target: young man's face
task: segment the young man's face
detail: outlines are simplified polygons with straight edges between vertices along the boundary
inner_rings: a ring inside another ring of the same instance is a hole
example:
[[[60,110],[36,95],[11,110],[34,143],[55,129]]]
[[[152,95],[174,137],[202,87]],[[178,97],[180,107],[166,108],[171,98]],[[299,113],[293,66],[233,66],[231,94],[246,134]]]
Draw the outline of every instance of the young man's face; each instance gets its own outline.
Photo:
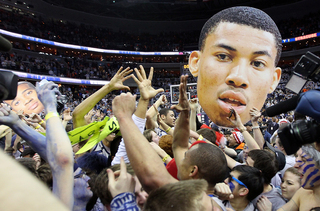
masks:
[[[320,185],[320,167],[318,167],[316,161],[313,159],[306,153],[301,149],[300,148],[297,152],[296,162],[294,166],[303,175],[301,179],[301,184],[304,189],[311,189]]]
[[[205,46],[202,51],[195,51],[190,55],[189,62],[190,70],[194,76],[198,76],[198,86],[197,88],[199,101],[202,107],[211,120],[218,125],[231,127],[233,126],[227,119],[230,112],[229,108],[233,107],[239,114],[243,123],[250,120],[249,110],[254,107],[261,109],[268,94],[272,92],[276,87],[281,77],[281,69],[274,66],[277,53],[274,34],[250,27],[233,23],[223,22],[216,27],[215,31],[208,35],[205,41]]]
[[[38,114],[41,113],[44,108],[43,105],[38,98],[37,93],[35,89],[28,86],[28,84],[21,84],[19,85],[18,85],[16,98],[13,100],[4,101],[7,103],[11,106],[13,110],[17,112],[21,110],[22,110],[24,114],[30,114],[34,113]]]
[[[174,127],[175,123],[175,118],[176,120],[174,112],[171,110],[169,110],[166,116],[162,115],[161,115],[163,118],[163,120],[168,126],[173,127]]]

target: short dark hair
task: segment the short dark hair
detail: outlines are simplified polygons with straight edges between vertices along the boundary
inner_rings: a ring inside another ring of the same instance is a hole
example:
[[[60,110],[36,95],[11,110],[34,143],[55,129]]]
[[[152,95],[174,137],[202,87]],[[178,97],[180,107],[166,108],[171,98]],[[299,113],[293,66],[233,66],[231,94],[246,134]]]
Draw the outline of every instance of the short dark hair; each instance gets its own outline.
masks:
[[[275,176],[278,171],[278,162],[274,154],[270,152],[265,150],[255,149],[256,150],[252,150],[248,153],[248,157],[250,157],[254,162],[254,167],[260,170],[261,170],[264,180],[265,184],[269,184],[270,183],[272,178]]]
[[[160,116],[163,115],[167,116],[167,115],[169,111],[173,111],[174,112],[172,109],[166,108],[164,108],[159,111]]]
[[[199,178],[204,179],[209,183],[210,187],[214,187],[216,183],[223,182],[224,180],[227,176],[228,171],[227,162],[225,157],[223,153],[220,149],[213,145],[208,143],[200,143],[194,146],[198,146],[198,148],[189,152],[190,154],[190,165],[194,165],[198,166]]]
[[[236,171],[240,173],[238,179],[246,185],[249,190],[247,197],[248,200],[251,201],[263,192],[264,186],[264,180],[262,174],[257,168],[245,165],[238,165],[232,169],[232,171]]]
[[[108,185],[109,180],[108,178],[107,169],[104,169],[95,177],[89,180],[92,182],[90,184],[90,185],[92,192],[99,197],[103,205],[110,205],[113,198],[109,190]],[[120,164],[117,164],[112,166],[109,168],[113,171],[117,171],[120,170]],[[130,164],[126,164],[127,168],[127,172],[132,175],[134,175],[134,172]],[[95,180],[93,181],[90,180]],[[91,185],[92,183],[92,187]]]
[[[88,173],[87,171],[89,170],[91,174],[92,173],[99,174],[102,170],[108,167],[108,158],[105,156],[94,151],[93,152],[84,154],[83,156],[79,157],[76,161],[79,167],[80,167]]]
[[[203,210],[203,206],[201,201],[203,197],[202,192],[207,190],[208,185],[206,181],[202,179],[196,179],[194,180],[187,180],[174,183],[170,183],[152,191],[151,191],[143,208],[144,211],[160,211],[164,210],[169,211],[183,211],[188,210],[199,211]]]
[[[18,86],[24,84],[28,85],[30,88],[36,89],[36,87],[31,83],[27,81],[20,81],[19,83],[18,81]]]
[[[199,129],[197,132],[198,134],[203,136],[203,137],[209,141],[214,144],[216,144],[216,134],[214,130],[206,128],[201,128],[203,129]]]
[[[276,66],[280,58],[281,53],[282,49],[282,40],[281,35],[278,28],[275,23],[269,15],[259,9],[253,8],[251,7],[240,6],[228,8],[217,13],[210,18],[205,24],[202,29],[199,40],[199,49],[201,52],[204,48],[206,39],[209,34],[213,33],[217,26],[222,22],[226,22],[238,24],[243,25],[250,26],[254,28],[268,32],[274,35],[275,39],[275,46],[277,50],[277,55],[275,59],[275,66]]]

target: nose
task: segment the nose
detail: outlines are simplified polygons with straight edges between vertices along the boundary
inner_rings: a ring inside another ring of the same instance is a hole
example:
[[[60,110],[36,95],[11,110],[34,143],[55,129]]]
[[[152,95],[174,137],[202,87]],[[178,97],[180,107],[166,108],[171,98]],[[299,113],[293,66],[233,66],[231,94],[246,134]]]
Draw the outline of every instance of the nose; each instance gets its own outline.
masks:
[[[249,83],[247,78],[248,70],[249,69],[245,61],[239,61],[231,70],[229,74],[226,79],[225,83],[231,86],[238,88],[247,88]]]

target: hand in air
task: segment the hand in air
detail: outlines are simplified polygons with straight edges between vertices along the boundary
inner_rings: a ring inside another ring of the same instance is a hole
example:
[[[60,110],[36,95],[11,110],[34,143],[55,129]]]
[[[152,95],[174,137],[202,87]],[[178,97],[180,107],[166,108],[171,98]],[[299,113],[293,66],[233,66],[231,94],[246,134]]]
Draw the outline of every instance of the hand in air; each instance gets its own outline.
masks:
[[[178,111],[178,112],[185,111],[189,111],[190,109],[189,103],[186,91],[187,87],[187,81],[188,75],[182,75],[180,79],[179,94],[179,101],[178,105],[175,105],[171,106],[171,109],[174,109]]]
[[[10,127],[18,121],[20,120],[19,116],[10,109],[6,104],[2,103],[0,105],[0,124],[6,125]]]
[[[261,113],[257,108],[253,107],[252,110],[251,108],[249,113],[251,117],[251,121],[254,122],[258,121],[258,120],[261,115]]]
[[[228,116],[227,119],[236,127],[240,129],[245,127],[243,126],[245,125],[243,125],[240,117],[236,110],[235,110],[232,108],[230,108],[229,118]]]
[[[128,67],[127,68],[123,70],[123,67],[120,67],[120,68],[116,74],[113,77],[109,83],[109,85],[112,91],[115,90],[119,90],[124,89],[129,90],[131,89],[127,86],[123,85],[124,80],[125,81],[133,75],[129,75],[133,70]]]
[[[123,158],[123,156],[120,161],[120,174],[118,178],[116,180],[115,178],[115,174],[111,169],[107,169],[108,176],[109,180],[108,187],[112,196],[113,197],[117,196],[117,195],[122,193],[129,192],[133,193],[134,191],[135,186],[135,182],[134,178],[131,174],[127,173],[127,168]]]
[[[26,118],[26,122],[27,121],[31,123],[38,123],[42,121],[41,117],[37,114],[33,113],[34,114],[29,115],[29,118]]]
[[[199,106],[198,99],[196,98],[191,99],[189,101],[189,105],[191,110],[197,110],[198,106]]]
[[[137,76],[136,78],[133,74],[132,77],[138,85],[140,91],[141,99],[144,100],[149,100],[155,96],[157,94],[164,91],[162,88],[160,89],[155,90],[152,86],[153,71],[153,67],[150,68],[150,72],[148,78],[147,77],[144,69],[142,65],[140,65],[140,70],[139,70],[136,68],[134,68]]]
[[[71,112],[70,108],[68,108],[64,110],[63,113],[63,117],[65,121],[70,121],[72,118]]]
[[[57,98],[56,95],[60,96],[61,94],[58,89],[58,85],[50,81],[40,86],[39,82],[36,83],[36,91],[38,95],[39,100],[42,102],[43,105],[47,110],[50,106],[50,109],[56,109],[57,102]]]
[[[132,95],[131,93],[121,93],[123,94],[116,96],[112,102],[113,113],[118,119],[126,117],[131,117],[135,110],[136,106],[136,95]]]

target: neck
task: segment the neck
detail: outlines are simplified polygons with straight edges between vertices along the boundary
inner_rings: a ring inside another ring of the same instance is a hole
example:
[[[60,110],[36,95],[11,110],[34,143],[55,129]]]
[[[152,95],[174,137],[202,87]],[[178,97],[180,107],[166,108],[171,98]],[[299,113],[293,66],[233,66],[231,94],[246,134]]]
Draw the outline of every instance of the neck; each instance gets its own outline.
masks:
[[[241,211],[243,210],[248,206],[249,202],[245,197],[236,197],[234,198],[229,200],[230,203],[232,207],[235,211]]]
[[[105,139],[102,141],[103,143],[106,147],[110,147],[110,142],[107,140]]]
[[[215,194],[214,186],[210,185],[209,185],[207,190],[207,194],[214,195],[215,195],[214,192]]]
[[[320,202],[320,185],[317,186],[312,189],[313,191],[313,193],[317,200],[318,199]]]
[[[264,193],[268,192],[272,190],[272,186],[269,184],[264,184],[264,188],[263,193]]]

